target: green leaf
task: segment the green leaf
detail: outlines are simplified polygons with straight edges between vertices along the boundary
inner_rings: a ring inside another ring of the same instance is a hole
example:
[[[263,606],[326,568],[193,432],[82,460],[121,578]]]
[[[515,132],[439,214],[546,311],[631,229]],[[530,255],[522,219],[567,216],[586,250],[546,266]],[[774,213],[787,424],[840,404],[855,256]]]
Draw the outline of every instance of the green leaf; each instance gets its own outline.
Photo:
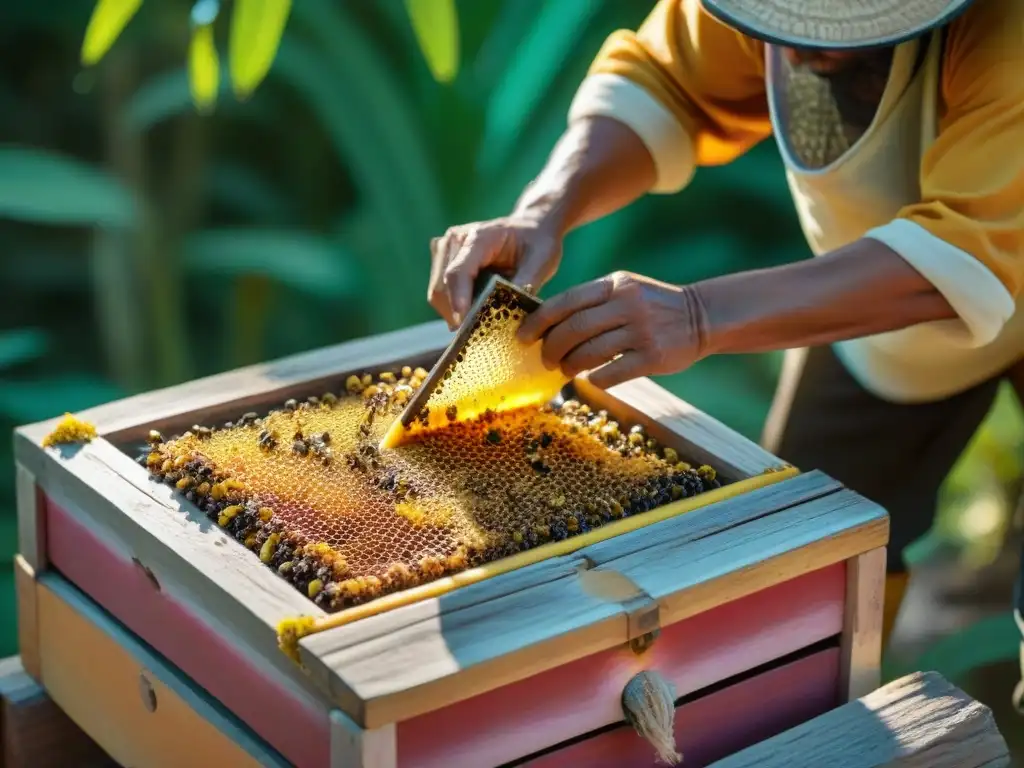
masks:
[[[185,67],[161,73],[151,78],[136,90],[121,116],[127,129],[136,132],[144,132],[164,121],[190,110],[194,107],[188,71]],[[237,115],[271,126],[279,125],[279,116],[266,100],[242,104],[229,100],[218,113],[221,118],[231,115]],[[219,74],[218,98],[230,94],[231,86],[226,65],[222,61]]]
[[[291,0],[235,0],[235,8],[233,12],[229,46],[230,71],[235,93],[240,98],[248,97],[265,78],[275,58],[291,8]]]
[[[330,300],[346,299],[358,294],[359,288],[354,259],[337,244],[324,238],[302,231],[258,229],[221,229],[201,231],[188,237],[184,244],[184,267],[193,273],[226,277],[269,275],[281,283],[311,295]]]
[[[451,82],[458,72],[460,52],[458,19],[455,0],[405,0],[405,6],[422,52],[435,79],[443,83]]]
[[[346,5],[317,0],[305,0],[295,6],[295,22],[319,44],[315,47],[301,42],[306,35],[287,36],[282,42],[274,73],[301,97],[319,121],[340,162],[358,188],[359,196],[374,218],[381,257],[367,264],[371,282],[369,289],[380,296],[399,295],[408,298],[383,317],[395,327],[420,320],[427,306],[424,291],[429,272],[429,239],[443,232],[447,221],[443,191],[435,166],[435,154],[419,108],[380,50],[374,46]]]
[[[0,331],[0,370],[13,367],[39,358],[45,353],[48,343],[48,335],[44,330],[36,328],[23,328],[4,331]]]
[[[108,381],[86,374],[67,374],[62,376],[28,380],[0,380],[0,415],[18,424],[32,423],[54,417],[65,412],[75,412],[124,397],[124,393]]]
[[[117,180],[98,169],[75,160],[45,151],[7,145],[0,147],[0,218],[55,225],[88,225],[115,228],[132,228],[138,221],[138,206],[129,191]]]
[[[141,6],[143,0],[98,0],[86,30],[81,53],[82,64],[91,66],[99,62],[108,51]]]
[[[220,65],[215,43],[212,24],[197,26],[193,31],[189,49],[189,61],[190,89],[193,101],[200,112],[210,112],[215,105],[219,86]]]

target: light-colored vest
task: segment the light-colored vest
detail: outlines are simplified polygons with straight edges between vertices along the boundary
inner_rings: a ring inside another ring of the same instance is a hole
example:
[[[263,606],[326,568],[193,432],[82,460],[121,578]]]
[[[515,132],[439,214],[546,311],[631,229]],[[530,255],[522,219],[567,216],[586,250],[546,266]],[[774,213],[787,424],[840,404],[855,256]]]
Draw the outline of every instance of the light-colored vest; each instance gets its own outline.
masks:
[[[805,236],[814,255],[821,255],[860,239],[867,231],[892,221],[904,206],[921,200],[920,179],[922,156],[938,135],[940,74],[942,54],[941,35],[934,34],[930,43],[911,41],[896,47],[891,73],[875,118],[865,133],[839,159],[819,169],[809,169],[797,161],[790,139],[792,130],[786,95],[789,66],[780,49],[766,45],[767,88],[773,128],[786,168],[788,181]],[[850,373],[869,391],[891,401],[916,402],[938,399],[960,392],[1005,370],[1024,354],[1024,312],[1018,299],[1018,310],[993,342],[976,349],[965,343],[965,328],[960,320],[935,322],[833,345]],[[914,67],[921,43],[930,47],[915,75]]]

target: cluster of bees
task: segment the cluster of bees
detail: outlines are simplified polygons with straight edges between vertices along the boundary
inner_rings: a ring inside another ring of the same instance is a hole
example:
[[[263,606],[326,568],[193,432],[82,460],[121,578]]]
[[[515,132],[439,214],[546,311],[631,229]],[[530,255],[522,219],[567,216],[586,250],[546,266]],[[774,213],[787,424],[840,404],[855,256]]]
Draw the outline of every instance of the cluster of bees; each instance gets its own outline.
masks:
[[[325,610],[335,611],[549,542],[584,533],[606,523],[719,487],[715,471],[709,466],[691,467],[671,448],[660,446],[639,427],[623,429],[605,413],[573,400],[563,404],[485,413],[465,421],[448,405],[446,426],[423,433],[407,445],[382,451],[377,448],[382,435],[426,377],[425,369],[406,367],[396,371],[348,376],[342,393],[289,401],[265,416],[250,412],[215,429],[198,425],[171,440],[153,432],[141,461],[155,478],[174,486],[184,497]]]

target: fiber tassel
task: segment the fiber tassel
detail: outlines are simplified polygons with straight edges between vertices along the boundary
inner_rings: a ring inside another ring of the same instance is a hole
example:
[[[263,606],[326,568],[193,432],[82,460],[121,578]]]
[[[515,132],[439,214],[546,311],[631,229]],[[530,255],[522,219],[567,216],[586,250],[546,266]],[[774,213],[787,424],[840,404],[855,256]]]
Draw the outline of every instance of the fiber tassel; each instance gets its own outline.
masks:
[[[634,727],[638,734],[648,741],[654,748],[660,761],[670,765],[677,765],[683,758],[676,748],[674,733],[675,699],[675,690],[673,685],[657,672],[651,671],[644,671],[633,677],[624,687],[621,699],[621,703],[626,720]]]

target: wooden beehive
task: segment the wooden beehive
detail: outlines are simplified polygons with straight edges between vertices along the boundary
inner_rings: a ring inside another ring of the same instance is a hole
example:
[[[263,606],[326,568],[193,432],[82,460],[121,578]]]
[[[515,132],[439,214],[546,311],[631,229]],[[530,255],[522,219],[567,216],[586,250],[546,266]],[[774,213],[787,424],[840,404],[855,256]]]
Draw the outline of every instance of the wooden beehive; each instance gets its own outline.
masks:
[[[438,322],[126,399],[78,415],[96,425],[100,437],[84,445],[41,447],[54,422],[26,426],[16,432],[19,496],[19,602],[23,662],[61,707],[118,761],[133,765],[229,764],[380,767],[652,764],[652,748],[624,724],[620,698],[625,684],[642,669],[655,669],[676,688],[676,738],[689,766],[720,758],[873,690],[877,683],[888,518],[883,510],[818,472],[781,469],[781,461],[644,378],[605,392],[577,380],[577,397],[627,423],[636,423],[685,457],[714,466],[727,484],[688,512],[553,556],[442,594],[305,637],[298,643],[300,665],[278,649],[278,626],[299,615],[324,618],[322,611],[166,486],[154,484],[129,452],[152,428],[169,433],[267,408],[286,399],[336,390],[350,373],[434,362],[451,337]]]

